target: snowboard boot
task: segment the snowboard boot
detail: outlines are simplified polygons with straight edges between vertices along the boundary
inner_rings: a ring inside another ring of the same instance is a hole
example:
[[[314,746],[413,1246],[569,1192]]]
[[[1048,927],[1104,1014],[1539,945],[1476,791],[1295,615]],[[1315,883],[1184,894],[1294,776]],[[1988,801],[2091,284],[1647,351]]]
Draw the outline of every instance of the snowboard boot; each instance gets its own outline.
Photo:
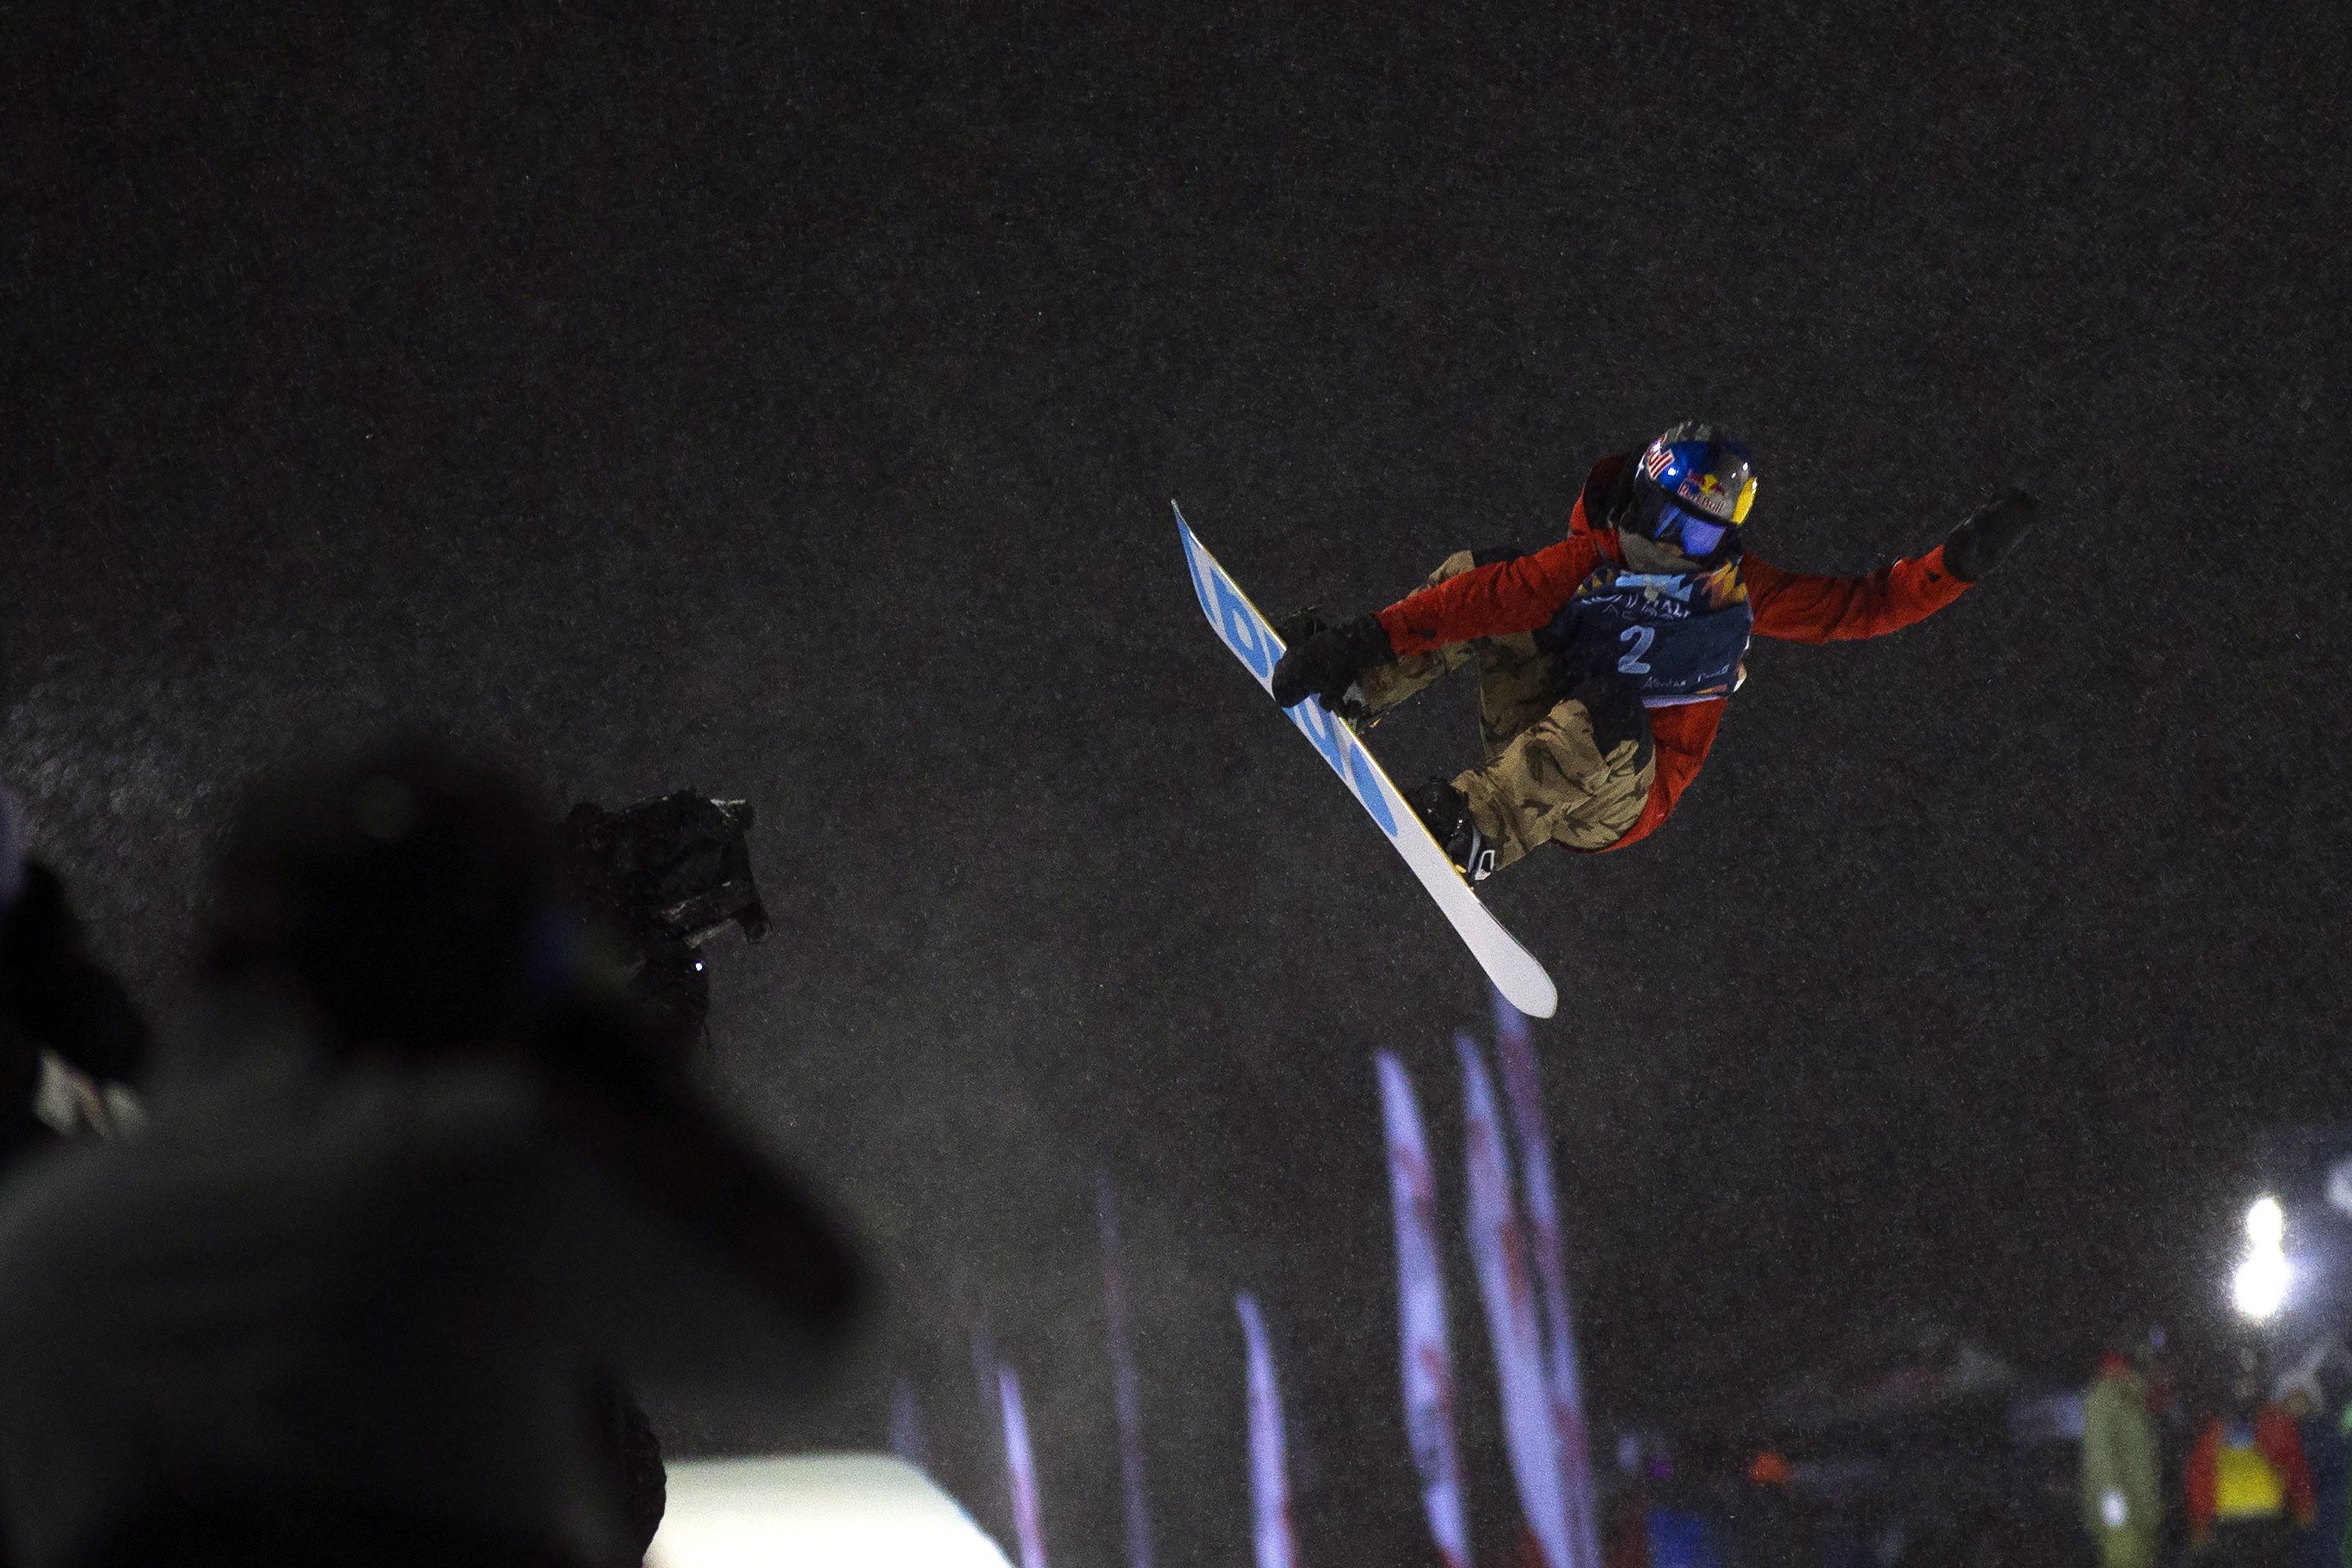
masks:
[[[1307,639],[1330,628],[1330,623],[1323,616],[1318,607],[1307,606],[1270,621],[1270,628],[1285,645],[1286,649],[1297,646]]]
[[[1436,777],[1413,791],[1408,802],[1455,865],[1473,884],[1484,881],[1495,869],[1496,852],[1470,814],[1466,797],[1448,779]]]

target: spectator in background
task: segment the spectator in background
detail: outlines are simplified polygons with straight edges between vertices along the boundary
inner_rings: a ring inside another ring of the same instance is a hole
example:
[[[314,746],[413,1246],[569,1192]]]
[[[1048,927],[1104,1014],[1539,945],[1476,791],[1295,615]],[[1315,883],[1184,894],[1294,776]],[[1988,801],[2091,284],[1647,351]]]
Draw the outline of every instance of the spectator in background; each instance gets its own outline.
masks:
[[[794,1396],[849,1320],[856,1283],[843,1244],[649,1045],[634,1015],[583,972],[551,900],[551,852],[534,802],[502,777],[429,743],[386,747],[256,792],[229,838],[209,934],[210,1009],[179,1060],[159,1063],[146,1136],[58,1154],[26,1171],[0,1208],[0,1512],[20,1568],[484,1565],[488,1568],[619,1568],[636,1557],[609,1376],[693,1396]]]
[[[2352,1568],[2352,1506],[2346,1506],[2343,1495],[2339,1490],[2339,1505],[2345,1516],[2338,1540],[2338,1545],[2344,1568]],[[2336,1422],[2336,1435],[2340,1452],[2352,1456],[2352,1402],[2347,1402]]]
[[[1715,1530],[1701,1513],[1689,1507],[1657,1503],[1650,1509],[1647,1521],[1649,1568],[1725,1568]]]
[[[1652,1541],[1649,1527],[1650,1500],[1646,1486],[1638,1472],[1629,1484],[1611,1493],[1603,1501],[1601,1526],[1603,1568],[1653,1568],[1651,1553]]]
[[[2295,1424],[2282,1408],[2263,1399],[2256,1359],[2249,1353],[2242,1356],[2224,1410],[2207,1418],[2189,1454],[2184,1481],[2192,1551],[2209,1556],[2217,1568],[2294,1568],[2298,1552],[2297,1531],[2310,1531],[2315,1520],[2315,1500]]]
[[[2085,1396],[2080,1497],[2084,1525],[2097,1544],[2102,1568],[2151,1568],[2161,1522],[2160,1479],[2158,1434],[2146,1380],[2121,1354],[2104,1355]]]
[[[144,1068],[151,1044],[149,1030],[118,981],[91,957],[58,873],[26,854],[19,808],[6,791],[0,790],[0,1169],[13,1165],[24,1155],[55,1140],[56,1132],[42,1120],[37,1106],[47,1060],[53,1058],[88,1082],[94,1116],[105,1116],[99,1086],[130,1083]]]
[[[2158,1324],[2126,1337],[2133,1343],[2132,1360],[2147,1382],[2149,1408],[2157,1425],[2160,1475],[2163,1479],[2165,1502],[2157,1551],[2159,1563],[2185,1563],[2189,1556],[2189,1520],[2179,1489],[2199,1427],[2181,1386],[2179,1371],[2166,1331]]]
[[[1744,1470],[1726,1512],[1731,1556],[1739,1568],[1809,1568],[1815,1561],[1811,1521],[1792,1492],[1796,1471],[1788,1458],[1776,1448],[1766,1448],[1755,1454]]]
[[[2344,1493],[2347,1466],[2344,1444],[2335,1423],[2322,1415],[2323,1400],[2316,1372],[2305,1370],[2284,1378],[2273,1393],[2278,1407],[2294,1423],[2304,1455],[2315,1502],[2314,1523],[2301,1533],[2300,1568],[2340,1568],[2344,1534]]]

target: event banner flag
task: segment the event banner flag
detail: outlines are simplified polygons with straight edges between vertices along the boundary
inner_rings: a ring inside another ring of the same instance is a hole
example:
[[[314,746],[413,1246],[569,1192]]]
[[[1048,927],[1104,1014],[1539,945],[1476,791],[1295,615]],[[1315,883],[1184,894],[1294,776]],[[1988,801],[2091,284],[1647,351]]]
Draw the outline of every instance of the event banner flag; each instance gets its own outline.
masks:
[[[1546,1365],[1562,1470],[1562,1489],[1574,1568],[1601,1568],[1599,1532],[1570,1298],[1567,1287],[1564,1247],[1547,1123],[1543,1111],[1528,1019],[1496,991],[1491,993],[1498,1055],[1517,1145],[1528,1249],[1541,1289],[1544,1308]]]
[[[1235,1301],[1247,1348],[1247,1409],[1256,1568],[1297,1568],[1286,1469],[1286,1446],[1277,1383],[1264,1318],[1255,1297],[1244,1292]]]
[[[1419,1107],[1404,1067],[1395,1054],[1382,1051],[1376,1059],[1387,1145],[1397,1253],[1402,1392],[1406,1426],[1433,1542],[1446,1568],[1468,1568],[1470,1555],[1460,1466],[1445,1287],[1438,1239],[1433,1175]]]
[[[1011,1486],[1014,1526],[1022,1568],[1047,1568],[1043,1539],[1037,1472],[1018,1377],[1009,1366],[999,1365],[997,1376],[1003,1420],[1007,1471]]]
[[[1548,1568],[1572,1568],[1557,1432],[1526,1248],[1513,1201],[1508,1155],[1501,1134],[1491,1079],[1477,1048],[1467,1035],[1456,1035],[1465,1086],[1469,1238],[1498,1376],[1507,1451],[1527,1524]]]
[[[1133,1354],[1128,1298],[1121,1264],[1114,1194],[1106,1176],[1097,1185],[1097,1220],[1104,1276],[1116,1419],[1118,1425],[1129,1568],[1153,1568],[1142,1458],[1139,1380]]]

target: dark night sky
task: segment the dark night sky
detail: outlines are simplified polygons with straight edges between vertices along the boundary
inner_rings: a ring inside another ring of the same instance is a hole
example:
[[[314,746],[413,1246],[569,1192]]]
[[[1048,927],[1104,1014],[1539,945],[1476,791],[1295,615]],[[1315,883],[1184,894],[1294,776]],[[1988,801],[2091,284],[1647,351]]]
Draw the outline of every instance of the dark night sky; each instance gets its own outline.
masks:
[[[2060,1373],[2126,1308],[2213,1290],[2211,1211],[2241,1127],[2336,1112],[2346,946],[2344,457],[2347,440],[2347,11],[2314,4],[2239,33],[2185,5],[2117,21],[1883,18],[1870,6],[1675,18],[1649,6],[1183,21],[1087,8],[980,22],[867,12],[631,28],[574,8],[530,27],[431,34],[394,6],[349,22],[170,29],[113,5],[10,28],[29,114],[9,158],[4,779],[144,995],[169,1001],[208,841],[239,779],[297,745],[428,720],[526,761],[553,795],[617,801],[686,785],[754,799],[776,938],[722,965],[714,1036],[740,1103],[843,1195],[905,1309],[820,1436],[873,1438],[886,1363],[922,1369],[951,1472],[984,1476],[964,1339],[973,1312],[1029,1375],[1058,1561],[1109,1562],[1113,1491],[1091,1192],[1107,1169],[1128,1204],[1153,1465],[1171,1561],[1234,1558],[1245,1531],[1235,1288],[1263,1292],[1285,1362],[1309,1557],[1366,1541],[1402,1559],[1420,1529],[1393,1397],[1393,1297],[1370,1051],[1404,1051],[1446,1152],[1460,1117],[1447,1035],[1484,1011],[1478,973],[1387,849],[1201,623],[1168,518],[1169,496],[1262,602],[1376,609],[1458,546],[1555,538],[1588,463],[1694,414],[1739,429],[1764,474],[1752,548],[1788,567],[1855,571],[1930,547],[1970,504],[2015,480],[2044,497],[2042,530],[1980,591],[1895,640],[1816,650],[1761,643],[1709,770],[1658,839],[1624,856],[1539,858],[1495,883],[1492,903],[1562,983],[1560,1017],[1539,1030],[1597,1401],[1615,1415],[1728,1401],[1851,1330],[1927,1311]],[[1381,732],[1401,776],[1460,767],[1475,736],[1458,685]],[[1506,1498],[1492,1429],[1473,1393],[1471,1456],[1490,1533]],[[1485,1360],[1469,1297],[1456,1301],[1456,1354]]]

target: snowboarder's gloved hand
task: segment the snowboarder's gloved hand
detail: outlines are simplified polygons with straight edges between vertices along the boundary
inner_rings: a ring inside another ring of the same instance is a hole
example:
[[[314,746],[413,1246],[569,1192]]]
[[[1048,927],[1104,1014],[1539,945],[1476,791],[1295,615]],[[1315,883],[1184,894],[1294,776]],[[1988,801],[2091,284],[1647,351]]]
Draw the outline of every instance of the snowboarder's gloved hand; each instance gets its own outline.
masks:
[[[1944,565],[1953,577],[1964,582],[1974,582],[1994,569],[2032,526],[2038,504],[2033,497],[2022,489],[2011,489],[2000,497],[1979,508],[1952,530],[1944,546]]]
[[[1631,681],[1614,675],[1593,675],[1569,690],[1567,697],[1583,705],[1589,716],[1597,750],[1604,759],[1627,739],[1637,743],[1632,767],[1636,770],[1648,764],[1655,751],[1647,710],[1641,702],[1638,689]]]
[[[1349,686],[1363,673],[1395,658],[1388,635],[1375,616],[1366,615],[1315,634],[1283,654],[1273,674],[1272,689],[1276,702],[1287,708],[1314,696],[1327,708],[1336,710]]]

